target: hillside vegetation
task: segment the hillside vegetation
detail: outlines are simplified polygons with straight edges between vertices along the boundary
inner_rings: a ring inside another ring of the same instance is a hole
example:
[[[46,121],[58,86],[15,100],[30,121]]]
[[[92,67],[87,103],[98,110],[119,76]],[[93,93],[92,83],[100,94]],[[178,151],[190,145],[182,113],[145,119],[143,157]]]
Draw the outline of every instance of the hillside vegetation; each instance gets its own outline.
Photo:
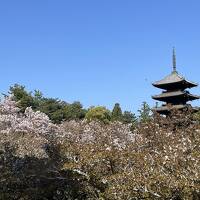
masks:
[[[58,200],[65,199],[81,199],[122,200],[157,199],[196,200],[200,199],[200,133],[199,114],[183,113],[174,112],[171,118],[167,118],[154,114],[150,115],[150,109],[145,103],[141,109],[139,118],[127,111],[123,113],[117,103],[111,112],[103,107],[98,108],[94,107],[86,110],[79,106],[78,112],[85,113],[81,117],[63,118],[56,124],[52,122],[46,114],[41,111],[45,108],[49,111],[49,115],[58,111],[60,107],[55,108],[50,106],[53,101],[53,105],[58,104],[73,110],[76,106],[58,101],[52,100],[50,104],[39,92],[35,95],[29,94],[20,97],[12,90],[12,95],[4,98],[0,105],[0,166],[1,170],[0,177],[0,200],[21,199],[27,200],[44,199],[54,199]],[[24,88],[15,85],[15,89],[25,92]],[[75,112],[70,111],[68,117]]]

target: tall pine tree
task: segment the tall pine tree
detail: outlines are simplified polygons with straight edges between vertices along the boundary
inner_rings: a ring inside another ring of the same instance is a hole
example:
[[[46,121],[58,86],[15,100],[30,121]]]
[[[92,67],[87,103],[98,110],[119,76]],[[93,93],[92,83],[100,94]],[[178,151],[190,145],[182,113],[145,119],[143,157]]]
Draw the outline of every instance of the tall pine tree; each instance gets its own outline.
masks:
[[[140,110],[138,110],[139,114],[139,118],[140,122],[144,123],[149,121],[151,117],[151,110],[149,105],[145,102],[144,103],[143,101],[142,106]]]
[[[114,121],[122,121],[123,116],[121,108],[119,103],[116,103],[114,106],[113,110],[112,111],[111,120]]]

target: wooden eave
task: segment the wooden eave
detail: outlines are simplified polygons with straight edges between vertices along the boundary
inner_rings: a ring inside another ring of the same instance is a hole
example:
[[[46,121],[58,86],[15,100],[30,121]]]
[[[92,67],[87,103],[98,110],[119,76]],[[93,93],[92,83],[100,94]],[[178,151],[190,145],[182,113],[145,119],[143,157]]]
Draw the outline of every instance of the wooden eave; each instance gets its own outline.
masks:
[[[185,88],[190,88],[198,86],[198,84],[191,81],[189,81],[175,71],[174,71],[169,75],[167,76],[163,79],[154,83],[152,83],[153,86],[161,89],[166,89],[170,87],[170,86],[172,87],[173,85],[177,85],[181,86]]]
[[[158,95],[156,95],[152,96],[153,99],[162,101],[166,101],[168,99],[181,97],[187,99],[187,100],[191,100],[200,99],[200,96],[190,94],[189,92],[185,91],[174,91],[172,92],[163,92],[162,94]]]

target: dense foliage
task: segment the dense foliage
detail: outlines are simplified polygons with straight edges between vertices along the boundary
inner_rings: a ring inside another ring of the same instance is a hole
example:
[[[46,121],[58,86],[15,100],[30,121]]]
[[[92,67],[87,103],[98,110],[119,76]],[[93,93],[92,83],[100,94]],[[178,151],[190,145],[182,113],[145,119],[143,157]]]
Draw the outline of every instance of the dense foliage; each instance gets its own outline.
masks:
[[[40,111],[46,114],[53,122],[58,124],[64,121],[76,120],[80,120],[85,118],[89,119],[97,119],[107,123],[111,121],[120,121],[124,123],[136,123],[136,116],[132,113],[128,111],[122,112],[121,108],[119,103],[116,103],[111,113],[107,108],[101,106],[93,107],[89,109],[84,109],[80,102],[76,101],[70,104],[64,101],[58,99],[52,98],[47,98],[43,96],[42,92],[36,90],[33,92],[27,92],[25,87],[17,84],[16,84],[10,88],[9,94],[13,96],[13,99],[17,102],[21,112],[24,113],[27,107],[31,107],[35,111]]]
[[[93,107],[89,109],[86,115],[86,119],[89,121],[96,120],[101,121],[105,123],[108,123],[109,122],[111,118],[111,114],[109,110],[104,107],[100,106],[96,106],[98,107]]]
[[[139,121],[144,123],[149,121],[151,117],[151,110],[149,106],[146,102],[143,102],[141,106],[141,109],[138,110],[139,114]]]
[[[114,106],[113,110],[112,111],[112,116],[111,114],[112,121],[122,121],[123,120],[123,116],[121,108],[119,103],[116,103]]]
[[[63,169],[77,169],[88,176],[98,186],[104,186],[99,195],[104,199],[172,199],[179,199],[196,200],[200,198],[200,156],[199,151],[200,139],[199,135],[200,129],[199,124],[194,121],[192,116],[188,116],[178,115],[171,120],[156,116],[148,122],[142,123],[132,132],[129,125],[124,125],[118,122],[105,125],[94,121],[89,124],[83,121],[78,123],[76,122],[65,122],[63,125],[66,131],[71,133],[70,137],[65,142],[63,139],[62,154],[76,158],[65,164]]]
[[[0,166],[1,170],[0,179],[0,199],[4,200],[21,199],[101,199],[109,200],[134,199],[175,199],[196,200],[200,198],[200,148],[200,127],[197,116],[195,118],[189,114],[182,114],[174,113],[173,118],[165,118],[155,115],[146,121],[138,123],[133,130],[131,124],[127,124],[117,121],[106,123],[96,120],[81,120],[67,121],[59,125],[54,125],[45,114],[39,111],[33,111],[31,107],[27,107],[22,114],[12,97],[7,97],[0,105]]]
[[[49,116],[50,119],[55,123],[60,123],[65,120],[77,120],[82,119],[85,117],[86,111],[82,106],[80,102],[75,102],[71,104],[65,102],[58,99],[52,98],[48,98],[44,97],[42,93],[40,91],[36,90],[35,89],[34,93],[26,91],[25,87],[17,84],[13,85],[15,86],[10,87],[9,95],[10,94],[11,94],[16,102],[17,102],[21,112],[25,111],[27,107],[31,107],[33,110],[42,112]]]

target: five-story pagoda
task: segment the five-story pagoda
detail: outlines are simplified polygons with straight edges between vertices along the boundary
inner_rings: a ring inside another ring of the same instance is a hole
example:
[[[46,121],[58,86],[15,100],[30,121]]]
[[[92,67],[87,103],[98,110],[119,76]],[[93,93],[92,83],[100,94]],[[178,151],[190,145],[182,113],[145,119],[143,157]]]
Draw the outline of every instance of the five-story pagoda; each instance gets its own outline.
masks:
[[[173,48],[173,70],[171,74],[167,76],[163,79],[152,84],[153,86],[163,90],[163,92],[159,95],[155,95],[151,97],[155,100],[156,100],[164,102],[162,106],[153,108],[153,110],[161,114],[165,114],[166,115],[170,113],[171,111],[175,109],[182,110],[190,108],[194,111],[198,110],[199,109],[193,107],[189,104],[186,103],[189,101],[195,100],[200,98],[199,96],[191,94],[187,90],[188,88],[192,88],[197,86],[199,85],[195,83],[187,80],[177,72],[176,65],[176,60],[175,51]]]

